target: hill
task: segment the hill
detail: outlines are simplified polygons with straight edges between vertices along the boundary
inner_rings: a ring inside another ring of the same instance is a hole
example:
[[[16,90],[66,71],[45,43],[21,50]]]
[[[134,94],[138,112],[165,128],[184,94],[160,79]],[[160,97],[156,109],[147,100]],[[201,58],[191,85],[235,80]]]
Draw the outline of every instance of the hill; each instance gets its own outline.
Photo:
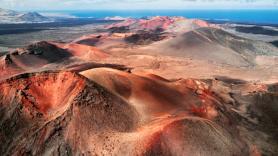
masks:
[[[11,10],[1,9],[0,7],[0,24],[4,24],[19,23],[38,23],[51,22],[54,20],[47,17],[45,17],[36,12],[19,12]]]

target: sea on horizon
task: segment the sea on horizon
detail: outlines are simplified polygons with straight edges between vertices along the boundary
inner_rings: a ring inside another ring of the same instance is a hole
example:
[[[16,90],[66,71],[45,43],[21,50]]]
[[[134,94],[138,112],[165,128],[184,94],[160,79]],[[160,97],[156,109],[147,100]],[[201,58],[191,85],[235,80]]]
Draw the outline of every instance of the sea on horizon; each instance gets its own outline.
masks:
[[[206,20],[222,21],[243,23],[258,24],[278,24],[278,9],[274,10],[267,9],[263,10],[262,9],[258,10],[250,9],[251,10],[244,9],[246,10],[78,10],[56,11],[38,11],[45,13],[54,13],[68,15],[75,17],[84,18],[98,18],[113,17],[117,16],[126,18],[129,17],[134,18],[138,18],[154,16],[180,16],[190,18],[196,18]]]

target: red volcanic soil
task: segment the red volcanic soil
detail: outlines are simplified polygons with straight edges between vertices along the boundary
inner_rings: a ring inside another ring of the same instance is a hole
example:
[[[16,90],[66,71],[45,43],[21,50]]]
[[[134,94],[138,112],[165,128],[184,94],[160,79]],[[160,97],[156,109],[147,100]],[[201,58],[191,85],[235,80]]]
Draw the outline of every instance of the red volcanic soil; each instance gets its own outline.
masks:
[[[0,58],[0,71],[1,69],[0,77],[4,78],[6,76],[12,76],[14,74],[21,72],[22,70],[21,68],[14,64],[10,56],[11,55],[6,55],[1,57]]]
[[[272,109],[277,99],[272,92],[269,92],[254,84],[253,87],[247,83],[242,83],[230,86],[224,82],[229,80],[208,80],[204,81],[190,79],[186,80],[170,81],[155,75],[144,73],[142,76],[107,68],[98,68],[81,72],[82,76],[73,72],[45,72],[20,75],[0,82],[0,152],[4,155],[23,155],[27,154],[38,155],[59,153],[63,154],[78,155],[82,154],[89,155],[220,155],[235,155],[244,156],[262,152],[272,154],[276,152],[273,139],[264,139],[262,134],[271,136],[276,133],[270,130],[270,126],[277,126],[275,119],[277,115],[277,109]],[[256,116],[261,124],[254,124],[253,117],[248,117],[249,111],[256,111],[261,116]],[[247,88],[251,92],[247,96],[237,92],[237,88]],[[260,129],[251,133],[245,131],[250,128]],[[254,109],[241,109],[246,105]],[[270,105],[262,105],[261,101],[264,101]],[[256,99],[261,103],[252,103]],[[266,86],[274,91],[273,86]],[[232,91],[234,96],[229,96]],[[272,148],[267,151],[267,147]]]
[[[99,35],[92,34],[90,35],[86,35],[76,39],[73,41],[71,42],[74,43],[89,45],[93,45],[92,46],[99,42],[100,40],[103,36],[104,35],[98,34]]]
[[[187,19],[183,17],[173,17],[161,16],[157,16],[149,19],[128,19],[124,21],[114,24],[112,24],[106,27],[107,29],[111,29],[116,27],[121,28],[128,28],[131,30],[156,30],[158,29],[167,30],[171,32],[175,32],[176,30],[180,30],[181,32],[185,32],[193,29],[192,28],[192,27],[196,28],[207,27],[217,27],[217,26],[213,24],[209,24],[208,22],[202,20],[196,19],[190,20],[192,19]]]
[[[137,20],[135,19],[127,19],[119,23],[113,24],[110,25],[106,27],[108,29],[114,27],[120,27],[129,26],[137,22]]]
[[[8,104],[13,97],[10,95],[15,95],[20,98],[18,99],[24,108],[23,112],[24,111],[31,113],[35,113],[31,111],[35,111],[39,114],[46,116],[52,116],[66,108],[73,99],[84,86],[84,80],[78,80],[77,75],[67,72],[63,72],[59,73],[55,73],[29,74],[25,74],[12,78],[1,84],[0,91],[1,89],[1,95],[3,99],[3,105]],[[37,115],[35,114],[28,114],[31,115]],[[23,78],[27,76],[28,78]]]
[[[85,152],[95,152],[100,154],[101,149],[99,143],[106,143],[110,144],[109,140],[95,140],[97,136],[101,138],[102,134],[107,136],[102,139],[108,139],[109,132],[117,133],[130,131],[136,123],[137,118],[135,110],[122,100],[108,92],[97,84],[90,82],[83,77],[71,72],[43,72],[45,73],[29,74],[20,75],[11,79],[6,80],[0,83],[0,107],[1,117],[0,141],[1,145],[0,150],[1,154],[6,155],[23,155],[27,154],[38,155],[49,153],[54,154],[58,152],[60,153],[78,155]],[[100,151],[97,151],[92,148],[99,148]],[[89,142],[92,147],[87,147]],[[106,147],[108,149],[102,151],[110,150]]]
[[[107,27],[108,28],[117,27],[121,27],[128,26],[134,29],[147,30],[154,30],[158,28],[166,29],[170,25],[174,23],[175,22],[172,18],[165,16],[158,16],[150,19],[137,19],[139,20],[133,19],[128,19],[122,22],[115,24],[113,24]]]
[[[207,22],[202,20],[196,19],[192,21],[194,22],[193,23],[199,26],[200,27],[210,27],[210,24]]]
[[[139,20],[139,26],[141,29],[154,30],[158,28],[166,29],[167,27],[173,23],[175,22],[169,17],[161,17],[157,16],[159,17],[154,17],[149,20]]]
[[[152,118],[153,117],[164,114],[168,114],[168,112],[184,111],[189,112],[194,109],[202,108],[206,110],[198,114],[205,117],[212,118],[218,114],[214,109],[211,101],[207,97],[200,98],[200,96],[190,89],[189,89],[187,85],[197,85],[195,81],[190,84],[185,80],[181,85],[180,82],[174,82],[170,83],[157,76],[139,76],[116,70],[107,68],[98,68],[87,71],[81,72],[81,74],[98,83],[102,85],[109,90],[117,94],[129,101],[137,108],[141,110],[140,114],[145,115],[147,119],[150,114]],[[204,91],[208,86],[202,86],[201,82],[197,81]],[[204,98],[208,101],[203,102]],[[197,113],[194,110],[193,113]]]
[[[87,69],[100,66],[106,66],[113,67],[113,65],[104,64],[104,65],[91,62],[85,62],[94,60],[97,61],[103,60],[109,57],[109,55],[96,47],[78,44],[72,43],[68,44],[56,43],[43,41],[36,43],[30,45],[25,48],[15,50],[1,57],[0,58],[0,79],[4,79],[21,73],[38,71],[47,70],[56,70],[65,69],[74,70]],[[75,65],[77,68],[73,69]]]
[[[48,42],[43,41],[27,46],[26,48],[18,49],[7,54],[1,57],[0,58],[0,68],[1,70],[0,75],[0,79],[4,79],[4,78],[12,76],[12,75],[31,70],[40,68],[48,64],[55,63],[60,63],[71,57],[72,55],[66,51]]]
[[[278,112],[275,108],[271,114],[262,112],[269,111],[274,107],[277,100],[277,93],[272,93],[268,91],[268,86],[261,84],[254,84],[227,78],[223,78],[221,80],[209,80],[203,81],[190,79],[184,80],[171,81],[152,74],[142,73],[133,74],[106,68],[99,68],[81,72],[81,74],[96,82],[110,91],[120,96],[134,107],[138,112],[141,117],[140,121],[147,124],[138,128],[141,133],[153,134],[144,139],[144,147],[148,149],[146,152],[151,155],[178,155],[182,153],[184,155],[194,155],[201,151],[207,151],[205,155],[221,155],[225,153],[229,155],[253,155],[258,154],[270,147],[273,149],[276,145],[266,139],[262,139],[263,137],[259,133],[265,134],[271,136],[275,135],[276,132],[274,127],[278,126],[274,121],[277,115],[273,112]],[[264,122],[259,122],[254,125],[247,125],[242,119],[244,118],[253,123],[254,118],[248,115],[251,112],[264,115],[256,118]],[[245,130],[251,128],[260,129],[260,130],[251,134]],[[262,101],[265,97],[270,105],[262,108],[263,103]],[[265,153],[276,153],[278,150],[270,150]],[[214,152],[209,149],[221,149],[221,151]],[[228,152],[223,149],[225,148],[234,149]],[[237,138],[239,133],[242,139]],[[256,105],[252,102],[257,100]],[[259,94],[263,95],[258,99]],[[200,147],[201,143],[204,146]]]
[[[78,57],[84,60],[95,60],[104,59],[108,57],[109,57],[109,55],[101,50],[95,47],[87,45],[80,44],[74,43],[65,44],[59,43],[55,43],[57,46],[68,51],[72,56]]]
[[[212,27],[209,23],[199,20],[193,20],[177,17],[154,17],[150,19],[130,19],[109,26],[105,33],[93,35],[84,36],[70,43],[39,42],[0,57],[0,155],[129,155],[151,156],[155,155],[194,156],[245,156],[278,155],[277,135],[278,131],[278,84],[264,84],[257,81],[252,82],[223,76],[233,67],[241,72],[257,68],[261,70],[271,70],[274,74],[276,64],[263,64],[265,60],[271,61],[270,57],[276,53],[270,45],[241,38]],[[195,78],[181,79],[180,75],[190,77],[190,73],[207,72],[214,78],[206,79]],[[161,73],[174,79],[168,79],[148,72]],[[215,76],[214,70],[219,72],[221,76]],[[256,57],[265,54],[269,57]],[[120,64],[131,65],[129,67]],[[265,51],[261,52],[262,46]]]

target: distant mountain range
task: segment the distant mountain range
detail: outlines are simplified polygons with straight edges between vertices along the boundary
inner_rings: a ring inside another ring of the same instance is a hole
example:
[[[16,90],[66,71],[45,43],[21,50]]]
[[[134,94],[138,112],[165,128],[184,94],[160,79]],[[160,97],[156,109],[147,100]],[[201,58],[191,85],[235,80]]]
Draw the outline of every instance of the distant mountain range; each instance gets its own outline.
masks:
[[[43,16],[36,12],[19,12],[11,10],[1,9],[0,7],[0,24],[3,23],[39,23],[50,22],[55,21],[51,18],[50,18]]]

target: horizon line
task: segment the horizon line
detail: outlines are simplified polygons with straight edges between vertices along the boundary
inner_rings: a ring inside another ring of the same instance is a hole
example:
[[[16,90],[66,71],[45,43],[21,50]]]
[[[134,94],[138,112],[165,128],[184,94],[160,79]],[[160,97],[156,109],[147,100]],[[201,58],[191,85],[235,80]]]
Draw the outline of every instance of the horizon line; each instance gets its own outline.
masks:
[[[243,10],[273,10],[278,11],[278,8],[191,8],[179,9],[181,8],[175,9],[162,8],[160,9],[152,9],[146,8],[148,9],[19,9],[16,11],[181,11],[202,10],[219,10],[224,11]],[[14,9],[8,9],[11,10],[16,10]]]

